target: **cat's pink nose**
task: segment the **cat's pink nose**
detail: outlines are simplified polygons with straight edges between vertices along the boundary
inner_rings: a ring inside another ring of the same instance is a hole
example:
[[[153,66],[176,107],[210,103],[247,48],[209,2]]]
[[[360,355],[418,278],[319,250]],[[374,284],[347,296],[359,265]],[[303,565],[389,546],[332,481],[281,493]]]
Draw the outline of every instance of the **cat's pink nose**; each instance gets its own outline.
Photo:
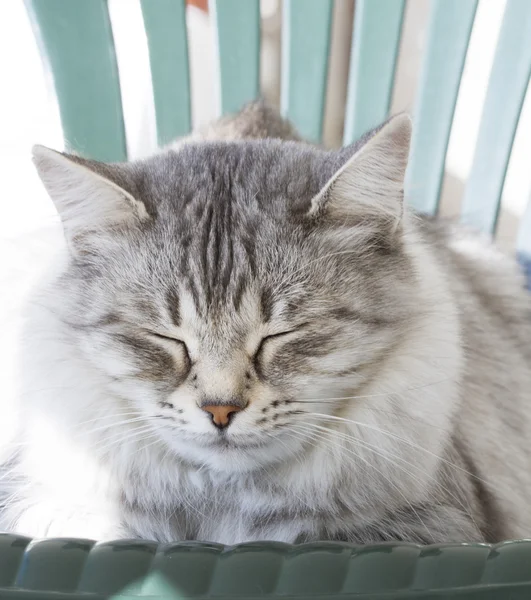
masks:
[[[230,423],[232,416],[236,413],[242,410],[242,407],[235,405],[209,405],[201,407],[203,411],[210,413],[212,421],[216,427],[221,429],[227,427]]]

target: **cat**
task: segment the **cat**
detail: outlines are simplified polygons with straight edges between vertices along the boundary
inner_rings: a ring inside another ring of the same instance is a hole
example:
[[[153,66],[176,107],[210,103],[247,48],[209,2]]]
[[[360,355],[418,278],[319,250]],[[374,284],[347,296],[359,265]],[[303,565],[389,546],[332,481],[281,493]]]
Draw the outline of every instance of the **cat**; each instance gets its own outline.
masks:
[[[298,543],[320,539],[372,544],[380,541],[439,542],[492,542],[531,535],[531,465],[528,441],[531,430],[531,305],[515,263],[471,235],[408,211],[403,191],[412,125],[407,115],[397,115],[352,145],[328,151],[302,141],[292,126],[271,109],[258,102],[145,160],[121,164],[106,164],[36,146],[35,166],[62,219],[66,246],[28,305],[20,361],[20,384],[14,440],[4,451],[0,528],[34,537],[139,538],[161,541],[198,540],[232,544],[262,539]]]

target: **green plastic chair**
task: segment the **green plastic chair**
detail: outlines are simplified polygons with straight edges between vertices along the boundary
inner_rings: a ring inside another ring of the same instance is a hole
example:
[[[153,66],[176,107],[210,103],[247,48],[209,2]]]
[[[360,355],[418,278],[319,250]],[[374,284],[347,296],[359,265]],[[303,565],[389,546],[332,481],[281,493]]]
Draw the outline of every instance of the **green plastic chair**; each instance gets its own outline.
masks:
[[[324,542],[294,546],[278,543],[254,543],[228,548],[215,544],[188,542],[158,545],[152,542],[128,541],[95,544],[89,541],[56,539],[37,541],[0,533],[0,599],[5,600],[342,600],[529,600],[531,596],[531,542],[511,542],[494,546],[458,544],[420,547],[412,544],[384,544],[361,547],[338,543]]]
[[[43,51],[53,74],[65,139],[71,149],[100,160],[119,161],[127,159],[119,77],[106,0],[25,0]],[[415,110],[415,126],[406,192],[410,203],[420,213],[435,214],[438,208],[446,153],[462,72],[478,0],[429,0],[431,12]],[[475,156],[462,205],[462,219],[469,225],[489,234],[495,233],[504,182],[516,129],[531,70],[531,0],[507,0],[481,121]],[[349,143],[388,117],[405,5],[405,0],[356,0],[345,121],[344,144]],[[321,140],[327,76],[333,0],[283,0],[283,13],[281,110],[308,140]],[[189,132],[191,126],[189,73],[184,0],[140,0],[149,49],[158,140],[161,145]],[[217,75],[220,92],[218,114],[230,113],[259,96],[260,22],[259,0],[210,0],[210,10],[216,25]],[[517,245],[520,254],[531,257],[531,209],[523,219]]]

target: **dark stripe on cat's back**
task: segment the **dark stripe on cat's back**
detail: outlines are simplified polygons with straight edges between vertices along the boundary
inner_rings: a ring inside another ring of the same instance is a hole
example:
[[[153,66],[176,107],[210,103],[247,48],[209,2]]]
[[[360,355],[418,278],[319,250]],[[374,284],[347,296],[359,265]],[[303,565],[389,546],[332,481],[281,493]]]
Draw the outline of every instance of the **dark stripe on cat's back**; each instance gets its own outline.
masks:
[[[494,497],[487,487],[476,464],[465,446],[460,440],[453,438],[452,442],[455,449],[463,461],[464,467],[469,474],[469,478],[472,485],[474,495],[483,514],[483,525],[481,529],[485,542],[490,543],[497,543],[503,540],[504,534],[501,516],[497,503]]]

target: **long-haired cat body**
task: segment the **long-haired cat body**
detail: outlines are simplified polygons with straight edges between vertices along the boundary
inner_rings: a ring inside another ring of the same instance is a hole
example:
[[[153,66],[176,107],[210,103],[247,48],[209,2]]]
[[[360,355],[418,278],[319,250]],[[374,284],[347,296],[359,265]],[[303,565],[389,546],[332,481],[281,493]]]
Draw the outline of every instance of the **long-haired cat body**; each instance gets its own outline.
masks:
[[[468,236],[409,213],[403,192],[411,125],[406,115],[394,118],[353,145],[333,152],[301,142],[291,127],[266,106],[255,105],[144,161],[109,165],[36,147],[34,163],[62,219],[66,244],[55,265],[27,305],[13,441],[5,448],[1,491],[0,528],[32,536],[61,536],[105,539],[138,537],[163,541],[194,539],[231,544],[252,540],[304,541],[322,539],[367,543],[394,539],[418,542],[489,541],[530,536],[531,463],[528,442],[531,429],[531,305],[514,262]],[[12,411],[12,404],[3,401],[0,411]]]

